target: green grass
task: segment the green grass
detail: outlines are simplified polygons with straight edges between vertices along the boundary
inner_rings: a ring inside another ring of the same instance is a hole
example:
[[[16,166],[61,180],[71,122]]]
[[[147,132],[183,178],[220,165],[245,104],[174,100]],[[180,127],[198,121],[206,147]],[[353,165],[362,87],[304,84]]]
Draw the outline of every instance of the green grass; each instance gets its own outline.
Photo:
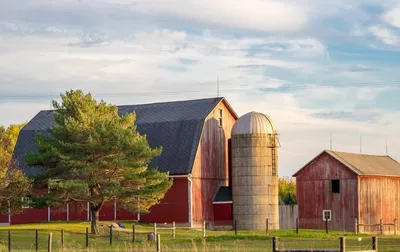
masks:
[[[320,230],[300,230],[298,235],[294,230],[282,230],[270,231],[267,237],[266,231],[238,231],[237,237],[232,230],[224,231],[206,231],[206,239],[203,239],[201,230],[176,229],[176,240],[172,240],[172,230],[159,230],[158,232],[161,236],[162,251],[272,251],[272,237],[277,236],[279,241],[278,248],[283,249],[313,249],[317,248],[334,249],[339,248],[339,237],[345,236],[348,251],[357,251],[371,249],[371,236],[365,235],[332,231],[327,234]],[[51,223],[16,225],[0,227],[0,251],[7,251],[8,231],[11,230],[12,240],[12,251],[35,251],[35,229],[39,234],[39,251],[47,251],[47,242],[49,231],[53,236],[53,251],[59,251],[61,244],[61,229],[65,229],[65,251],[155,251],[155,243],[147,242],[147,233],[153,231],[153,225],[136,225],[136,241],[133,245],[131,233],[121,233],[113,232],[113,246],[109,244],[108,230],[104,230],[104,236],[89,236],[89,250],[85,246],[85,232],[90,222],[60,222],[58,223]],[[400,251],[400,238],[392,236],[381,236],[379,240],[380,251]],[[132,230],[133,222],[123,222],[128,230]],[[111,222],[105,222],[105,226]]]

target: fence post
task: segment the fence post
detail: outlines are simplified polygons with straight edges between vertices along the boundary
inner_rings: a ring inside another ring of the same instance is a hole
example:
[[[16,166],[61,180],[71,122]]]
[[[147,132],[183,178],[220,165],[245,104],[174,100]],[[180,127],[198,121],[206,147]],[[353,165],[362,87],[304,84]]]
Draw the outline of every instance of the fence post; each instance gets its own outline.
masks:
[[[155,222],[153,225],[154,232],[154,236],[156,240],[158,238],[156,237],[157,235],[157,226],[156,228],[157,224]]]
[[[9,229],[8,234],[8,251],[11,251],[11,232]]]
[[[235,235],[237,235],[237,220],[235,220],[234,223],[234,227]]]
[[[382,236],[383,232],[383,222],[381,218],[380,220],[380,233]]]
[[[300,233],[299,232],[299,220],[300,219],[296,218],[296,234]]]
[[[61,229],[61,248],[64,249],[64,229]]]
[[[157,237],[156,247],[156,251],[159,252],[161,251],[161,247],[160,234],[158,234]]]
[[[378,241],[377,237],[372,237],[372,249],[376,251],[378,250]]]
[[[340,252],[345,252],[346,251],[345,238],[346,237],[341,237],[339,238],[340,240]]]
[[[273,237],[272,240],[272,252],[276,252],[277,248],[278,238],[277,237]]]
[[[86,248],[90,247],[89,246],[89,234],[88,227],[86,227]]]
[[[38,231],[36,228],[35,235],[35,250],[38,251]]]
[[[133,224],[132,229],[132,243],[136,242],[135,241],[135,224]]]
[[[268,237],[269,227],[269,220],[270,219],[266,218],[266,234]]]
[[[175,221],[173,221],[172,224],[172,239],[175,239],[176,231]]]
[[[394,219],[394,235],[397,235],[397,219]]]
[[[52,232],[50,232],[48,238],[48,252],[51,252],[52,250]]]
[[[325,223],[326,232],[328,235],[328,220],[326,220]]]
[[[355,219],[355,234],[359,233],[358,232],[358,221],[356,217]]]
[[[203,224],[203,238],[207,237],[206,236],[206,222],[204,219]]]
[[[111,230],[109,232],[111,233],[109,233],[110,245],[112,245],[113,239],[112,235],[113,236],[112,230],[112,226],[111,225],[109,229]]]

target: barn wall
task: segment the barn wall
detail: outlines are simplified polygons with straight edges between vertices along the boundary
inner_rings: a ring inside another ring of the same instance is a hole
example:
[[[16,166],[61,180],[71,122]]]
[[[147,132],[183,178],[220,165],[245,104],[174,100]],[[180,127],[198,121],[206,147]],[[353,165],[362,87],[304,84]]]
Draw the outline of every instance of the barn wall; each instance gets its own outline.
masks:
[[[146,222],[166,222],[170,223],[174,221],[178,223],[189,223],[189,216],[188,193],[188,179],[185,177],[181,178],[173,178],[173,184],[159,204],[155,205],[150,208],[150,213],[141,215],[141,221]]]
[[[214,216],[213,225],[216,226],[228,225],[232,225],[233,216],[232,209],[232,203],[225,203],[223,204],[213,204],[213,208]]]
[[[297,198],[299,211],[299,224],[300,228],[315,229],[322,229],[325,227],[322,219],[322,212],[324,209],[331,210],[332,214],[332,221],[330,225],[331,230],[350,231],[354,231],[354,220],[357,216],[358,210],[357,193],[358,180],[357,175],[327,153],[323,153],[297,174],[296,179]],[[331,188],[331,179],[340,179],[340,193],[332,193]]]
[[[99,213],[99,220],[102,221],[113,221],[114,219],[114,204],[113,202],[109,202],[105,204],[104,204],[101,209]]]
[[[0,223],[8,223],[9,222],[8,215],[0,215]]]
[[[25,208],[22,213],[17,215],[11,216],[11,224],[19,224],[32,223],[47,222],[48,220],[48,212],[47,208],[43,209],[41,209]]]
[[[66,205],[58,208],[51,208],[50,217],[50,221],[67,221],[67,207]]]
[[[87,221],[87,203],[81,203],[75,202],[69,204],[69,217],[70,221]]]
[[[231,130],[236,120],[227,107],[224,102],[220,102],[208,117],[206,118],[199,146],[196,155],[194,166],[192,172],[192,213],[193,222],[195,225],[205,220],[209,222],[214,219],[212,200],[220,186],[228,186],[228,141],[231,136]],[[222,127],[219,126],[220,109],[222,109],[223,116]]]
[[[400,200],[398,196],[400,192],[400,177],[389,177],[367,176],[360,176],[359,203],[360,211],[359,224],[379,224],[381,218],[384,224],[393,224],[395,219],[399,220],[400,214]],[[360,227],[360,232],[377,232],[379,227]],[[385,226],[384,231],[389,233],[389,228],[389,226]],[[393,226],[391,226],[390,230],[393,231]]]

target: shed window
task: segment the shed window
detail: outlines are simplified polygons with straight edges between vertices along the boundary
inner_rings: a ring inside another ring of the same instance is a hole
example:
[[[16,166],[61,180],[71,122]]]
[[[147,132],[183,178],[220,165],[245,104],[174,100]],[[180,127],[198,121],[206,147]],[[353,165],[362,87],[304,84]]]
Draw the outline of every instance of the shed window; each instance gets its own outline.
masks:
[[[340,180],[332,180],[332,193],[340,193]]]

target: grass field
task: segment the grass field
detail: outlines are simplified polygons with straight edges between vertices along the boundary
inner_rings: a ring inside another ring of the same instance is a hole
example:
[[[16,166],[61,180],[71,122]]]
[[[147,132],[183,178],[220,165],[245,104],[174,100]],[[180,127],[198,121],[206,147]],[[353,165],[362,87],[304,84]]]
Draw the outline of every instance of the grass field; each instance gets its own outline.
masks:
[[[172,240],[172,230],[160,230],[156,233],[161,235],[161,245],[162,251],[272,251],[272,236],[277,236],[279,241],[278,248],[283,249],[338,249],[340,236],[346,237],[347,251],[359,251],[371,249],[371,236],[365,235],[356,235],[352,233],[334,232],[327,234],[323,231],[311,230],[300,230],[298,235],[294,230],[282,230],[272,231],[267,235],[265,231],[239,231],[237,236],[231,231],[206,231],[206,239],[202,238],[203,232],[199,230],[176,229],[176,240]],[[150,225],[136,225],[136,242],[132,244],[132,237],[131,232],[113,232],[113,245],[110,245],[108,230],[104,231],[104,236],[89,236],[89,248],[86,248],[86,240],[85,233],[88,222],[70,223],[50,223],[6,226],[0,228],[0,251],[8,251],[8,231],[11,230],[11,243],[12,251],[35,251],[35,229],[39,234],[39,251],[47,251],[47,242],[49,231],[53,236],[53,251],[59,251],[61,246],[61,229],[65,229],[65,251],[155,251],[155,243],[146,241],[148,232],[152,232],[154,228]],[[379,240],[379,251],[400,251],[400,237],[382,236]],[[132,230],[133,222],[123,222],[128,230]],[[106,227],[110,222],[103,223]]]

